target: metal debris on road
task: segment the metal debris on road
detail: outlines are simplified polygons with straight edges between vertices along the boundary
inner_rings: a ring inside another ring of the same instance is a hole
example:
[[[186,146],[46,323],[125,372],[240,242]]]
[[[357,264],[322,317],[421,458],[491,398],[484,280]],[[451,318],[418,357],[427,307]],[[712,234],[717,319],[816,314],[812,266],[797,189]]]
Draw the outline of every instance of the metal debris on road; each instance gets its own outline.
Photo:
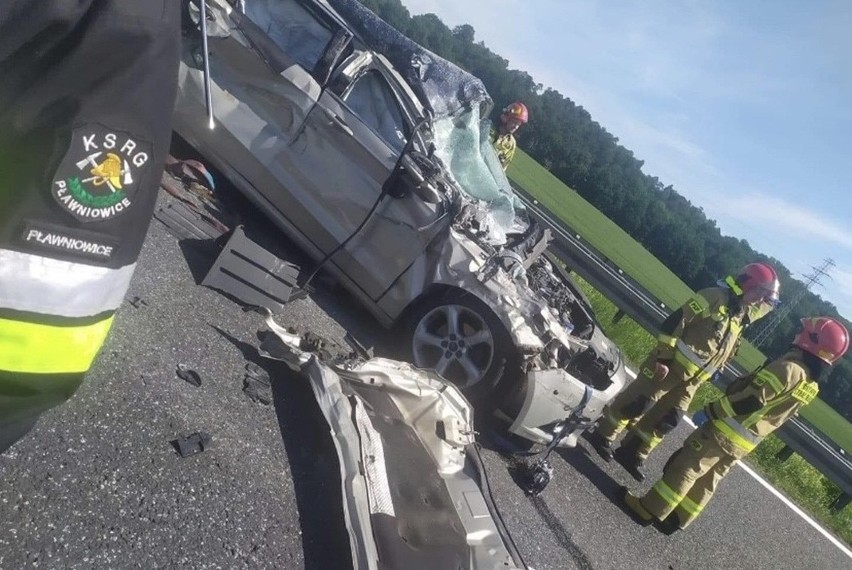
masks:
[[[178,452],[181,457],[185,458],[204,451],[212,444],[212,436],[205,432],[196,432],[188,436],[177,438],[171,442]]]

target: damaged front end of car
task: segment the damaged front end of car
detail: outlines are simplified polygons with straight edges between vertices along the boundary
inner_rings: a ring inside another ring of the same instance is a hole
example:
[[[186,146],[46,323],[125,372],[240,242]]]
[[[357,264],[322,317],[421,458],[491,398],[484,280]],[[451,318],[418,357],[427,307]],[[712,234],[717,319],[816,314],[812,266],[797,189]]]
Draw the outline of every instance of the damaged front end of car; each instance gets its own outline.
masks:
[[[423,184],[432,184],[436,195],[443,196],[447,222],[421,256],[379,303],[388,313],[399,313],[405,301],[435,294],[436,287],[444,286],[475,296],[495,314],[510,335],[521,356],[521,380],[513,383],[499,404],[497,414],[510,424],[510,432],[539,443],[549,443],[566,415],[584,401],[583,417],[598,418],[603,408],[629,380],[618,348],[603,334],[586,299],[557,258],[546,251],[552,235],[530,216],[514,195],[490,145],[487,122],[480,121],[476,104],[457,115],[432,122],[427,137],[435,148],[430,157],[420,156],[419,164],[432,175],[419,177]],[[575,446],[581,428],[563,438],[561,446]],[[592,389],[590,398],[583,400],[586,386]]]
[[[545,250],[551,234],[531,219],[525,232],[510,237],[509,242],[502,246],[479,245],[489,249],[488,256],[474,274],[477,283],[466,284],[468,290],[475,291],[487,301],[506,326],[522,356],[521,369],[522,377],[504,396],[496,413],[510,424],[509,431],[534,442],[546,444],[551,441],[565,417],[582,405],[581,417],[593,420],[599,417],[604,407],[629,381],[619,349],[603,333],[582,293],[556,258]],[[579,428],[563,436],[560,446],[573,447],[583,429]],[[462,217],[456,224],[470,224]],[[469,231],[462,233],[471,239]]]
[[[496,508],[475,443],[470,405],[458,389],[434,373],[414,368],[406,363],[379,358],[361,359],[329,344],[287,332],[268,316],[266,322],[272,333],[264,339],[259,352],[266,357],[280,360],[309,380],[317,402],[329,426],[340,464],[343,505],[354,568],[526,568]]]

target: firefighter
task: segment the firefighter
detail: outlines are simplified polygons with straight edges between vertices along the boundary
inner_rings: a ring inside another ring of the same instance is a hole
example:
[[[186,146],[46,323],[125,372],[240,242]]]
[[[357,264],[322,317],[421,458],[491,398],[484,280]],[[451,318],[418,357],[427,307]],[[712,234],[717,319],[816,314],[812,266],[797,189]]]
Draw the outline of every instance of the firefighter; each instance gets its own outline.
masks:
[[[767,263],[752,263],[745,266],[735,278],[730,276],[715,287],[701,290],[662,323],[657,346],[639,368],[637,378],[604,409],[595,431],[586,436],[596,450],[607,462],[615,457],[635,479],[642,481],[644,477],[641,467],[649,454],[676,425],[702,383],[712,378],[738,349],[744,327],[767,314],[778,303],[780,284],[775,270]],[[613,451],[612,442],[630,425],[629,432],[618,449]]]
[[[171,132],[171,115],[176,93],[180,38],[179,3],[167,0],[43,2],[35,10],[28,0],[9,0],[0,11],[0,262],[0,453],[31,429],[42,412],[72,397],[102,346],[127,288],[151,218]]]
[[[682,447],[669,461],[660,480],[641,498],[625,491],[624,500],[637,520],[642,523],[658,521],[662,531],[669,533],[686,528],[702,511],[713,495],[718,484],[738,460],[746,456],[765,438],[816,397],[818,393],[817,383],[823,376],[823,372],[839,360],[849,348],[849,333],[839,321],[828,317],[802,318],[802,330],[795,338],[789,352],[756,372],[732,383],[722,398],[707,405],[695,418],[700,427],[689,436]]]
[[[500,116],[500,124],[497,131],[492,131],[491,135],[493,147],[504,170],[507,169],[515,154],[517,143],[514,134],[520,126],[528,122],[528,108],[521,102],[516,101],[504,108]]]

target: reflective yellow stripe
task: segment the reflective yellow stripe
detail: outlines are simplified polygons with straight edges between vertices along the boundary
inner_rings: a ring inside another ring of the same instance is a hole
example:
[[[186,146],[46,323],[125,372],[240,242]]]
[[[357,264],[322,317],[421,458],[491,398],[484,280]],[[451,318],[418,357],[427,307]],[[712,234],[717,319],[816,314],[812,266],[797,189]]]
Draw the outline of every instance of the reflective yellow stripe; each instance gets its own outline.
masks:
[[[702,370],[706,364],[686,343],[681,340],[677,340],[677,350],[675,353],[675,361],[682,366],[687,373],[693,376],[697,376],[701,380],[709,380],[716,373],[717,368],[713,366],[708,366]]]
[[[675,347],[678,338],[672,336],[660,333],[657,338],[660,343],[670,347]]]
[[[759,386],[763,385],[764,383],[768,383],[775,393],[775,394],[779,394],[784,391],[785,387],[784,385],[777,376],[768,370],[762,368],[758,373],[754,383]]]
[[[616,418],[608,408],[605,408],[604,412],[604,416],[607,421],[612,425],[617,428],[622,429],[629,423],[629,419],[622,419]]]
[[[683,498],[675,492],[665,483],[663,479],[660,479],[652,488],[659,496],[671,506],[676,506],[680,504]]]
[[[739,296],[743,294],[743,290],[737,283],[733,276],[728,276],[725,278],[725,282],[735,294]]]
[[[678,507],[682,509],[694,518],[698,516],[703,511],[703,506],[699,505],[693,501],[688,497],[684,497],[679,504]]]
[[[111,316],[99,322],[83,326],[51,326],[0,319],[0,370],[13,372],[36,373],[40,374],[85,372],[89,369],[105,339],[113,320]]]
[[[731,319],[730,323],[730,327],[731,335],[735,337],[739,337],[742,333],[743,327],[742,323],[736,320]]]
[[[727,397],[723,397],[718,401],[721,407],[727,416],[732,417],[737,415],[733,409],[729,399]]]
[[[642,440],[646,443],[653,448],[662,442],[662,438],[657,436],[653,434],[650,434],[641,430],[636,429],[633,433]]]
[[[713,426],[730,441],[745,451],[750,452],[756,447],[759,442],[759,438],[750,432],[742,426],[729,418],[722,420],[713,420]]]

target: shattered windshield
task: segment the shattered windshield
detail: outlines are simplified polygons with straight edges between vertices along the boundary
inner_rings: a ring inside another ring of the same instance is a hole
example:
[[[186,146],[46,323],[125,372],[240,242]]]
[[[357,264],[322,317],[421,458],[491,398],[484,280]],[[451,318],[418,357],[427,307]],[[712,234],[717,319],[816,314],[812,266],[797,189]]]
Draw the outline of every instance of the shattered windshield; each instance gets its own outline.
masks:
[[[496,243],[503,243],[513,226],[515,219],[515,198],[508,181],[490,142],[491,125],[489,121],[481,119],[478,106],[455,117],[435,120],[433,129],[437,155],[449,169],[452,176],[462,191],[471,198],[487,203],[486,220],[492,240]]]

